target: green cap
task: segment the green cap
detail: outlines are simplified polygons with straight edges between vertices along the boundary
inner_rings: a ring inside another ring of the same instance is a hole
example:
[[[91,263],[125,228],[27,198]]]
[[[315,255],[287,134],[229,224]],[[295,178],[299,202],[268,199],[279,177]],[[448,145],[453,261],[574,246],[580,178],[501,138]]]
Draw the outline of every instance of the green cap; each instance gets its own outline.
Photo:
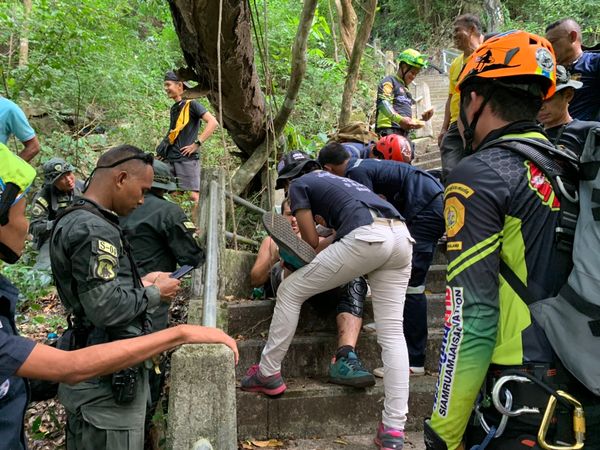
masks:
[[[419,68],[419,69],[423,68],[427,68],[428,62],[427,60],[428,56],[420,53],[419,51],[410,48],[401,52],[398,57],[398,61],[406,63],[408,65]]]
[[[49,160],[43,164],[43,169],[44,173],[45,183],[49,184],[53,184],[56,180],[66,173],[74,171],[75,167],[61,158],[55,157]]]
[[[170,192],[177,190],[177,186],[174,178],[171,173],[170,167],[165,163],[161,161],[154,159],[153,163],[154,175],[152,186],[152,188],[162,189]]]

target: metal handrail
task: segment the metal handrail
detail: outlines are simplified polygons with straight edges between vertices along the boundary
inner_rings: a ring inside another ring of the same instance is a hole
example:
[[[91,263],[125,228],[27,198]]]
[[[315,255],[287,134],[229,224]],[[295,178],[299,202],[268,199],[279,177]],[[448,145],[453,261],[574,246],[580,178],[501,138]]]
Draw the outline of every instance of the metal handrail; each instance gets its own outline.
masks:
[[[250,210],[258,214],[263,214],[267,212],[263,209],[255,205],[239,196],[226,191],[225,194],[227,197],[233,199],[234,202],[240,205],[245,207]]]
[[[219,216],[216,211],[219,211],[218,192],[219,187],[216,181],[212,180],[209,185],[209,208],[207,229],[206,242],[206,249],[207,255],[205,264],[203,313],[202,322],[204,326],[216,327],[217,319],[217,303],[218,281],[218,220]]]

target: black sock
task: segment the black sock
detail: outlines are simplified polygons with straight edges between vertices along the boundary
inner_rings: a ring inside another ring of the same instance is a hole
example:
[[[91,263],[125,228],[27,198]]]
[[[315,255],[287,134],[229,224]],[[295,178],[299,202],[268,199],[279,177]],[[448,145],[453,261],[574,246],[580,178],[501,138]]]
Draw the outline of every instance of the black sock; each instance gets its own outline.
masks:
[[[344,346],[338,348],[335,355],[336,360],[338,360],[343,357],[348,357],[349,352],[353,352],[355,351],[353,346],[348,345],[344,345]]]

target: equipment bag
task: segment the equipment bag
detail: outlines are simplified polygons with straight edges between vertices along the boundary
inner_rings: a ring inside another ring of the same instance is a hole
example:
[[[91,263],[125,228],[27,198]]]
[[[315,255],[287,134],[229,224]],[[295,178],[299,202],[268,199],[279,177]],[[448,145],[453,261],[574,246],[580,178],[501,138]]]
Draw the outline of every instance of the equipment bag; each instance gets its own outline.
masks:
[[[569,276],[567,285],[554,297],[534,302],[530,307],[533,317],[543,328],[554,350],[567,369],[595,395],[600,395],[600,163],[600,127],[590,130],[580,161],[579,201],[580,209],[575,232],[573,252],[573,268]]]
[[[348,142],[357,142],[367,144],[373,141],[377,141],[379,138],[377,134],[370,130],[368,123],[357,121],[353,121],[339,128],[340,129],[328,135],[329,141],[327,142],[337,142],[341,143]]]

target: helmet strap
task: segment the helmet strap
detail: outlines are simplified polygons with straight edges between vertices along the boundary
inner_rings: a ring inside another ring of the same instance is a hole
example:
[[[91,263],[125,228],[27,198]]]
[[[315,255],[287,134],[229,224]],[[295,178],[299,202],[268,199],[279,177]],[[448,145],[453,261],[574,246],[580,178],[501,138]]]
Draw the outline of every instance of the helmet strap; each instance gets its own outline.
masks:
[[[473,153],[473,141],[476,127],[479,119],[484,109],[488,102],[491,98],[494,92],[495,88],[492,87],[489,92],[485,95],[481,104],[479,108],[475,113],[471,122],[472,123],[468,123],[464,106],[461,104],[460,110],[459,114],[464,128],[463,132],[463,136],[465,141],[465,152],[467,155]]]

